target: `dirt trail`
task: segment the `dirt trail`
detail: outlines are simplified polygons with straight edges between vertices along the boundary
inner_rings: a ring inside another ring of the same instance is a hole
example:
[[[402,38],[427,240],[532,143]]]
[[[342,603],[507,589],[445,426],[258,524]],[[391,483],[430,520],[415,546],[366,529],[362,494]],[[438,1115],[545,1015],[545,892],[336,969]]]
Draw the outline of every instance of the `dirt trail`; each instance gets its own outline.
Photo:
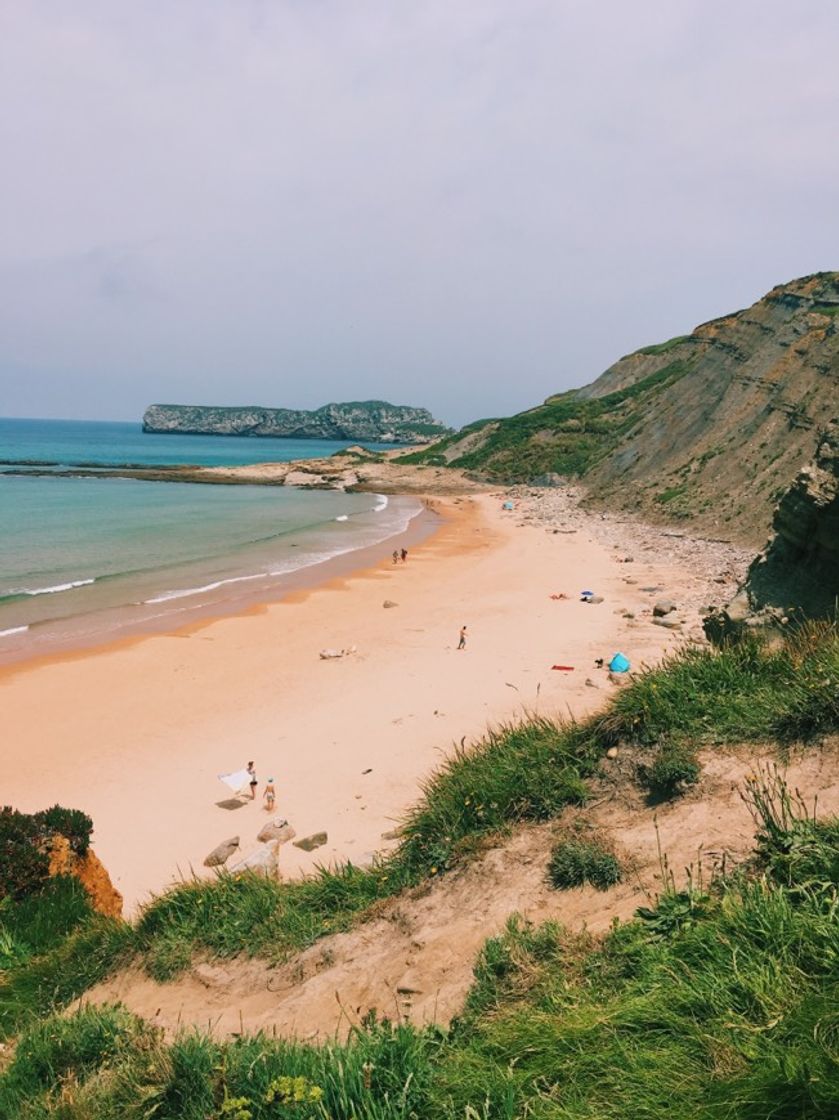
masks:
[[[468,866],[425,889],[409,893],[386,905],[378,917],[349,932],[328,937],[276,968],[256,959],[196,962],[186,975],[171,983],[159,984],[134,967],[89,991],[86,1002],[118,1001],[170,1033],[185,1025],[209,1029],[220,1038],[259,1030],[306,1039],[343,1035],[371,1009],[395,1019],[446,1024],[460,1009],[472,981],[473,963],[484,941],[502,930],[509,916],[516,912],[537,923],[552,917],[575,930],[605,931],[614,917],[626,919],[660,889],[660,865],[656,830],[678,882],[684,881],[686,868],[701,859],[706,872],[725,855],[727,862],[742,860],[752,848],[754,824],[738,793],[746,776],[774,755],[747,748],[726,752],[706,752],[702,783],[681,800],[651,809],[627,779],[630,761],[625,755],[608,764],[598,800],[581,813],[588,823],[608,831],[631,870],[620,885],[603,893],[590,888],[559,892],[546,887],[545,869],[555,834],[579,811],[569,812],[562,820],[520,830],[503,845],[487,851]],[[839,739],[794,755],[786,769],[787,781],[811,802],[817,793],[820,817],[839,813]]]

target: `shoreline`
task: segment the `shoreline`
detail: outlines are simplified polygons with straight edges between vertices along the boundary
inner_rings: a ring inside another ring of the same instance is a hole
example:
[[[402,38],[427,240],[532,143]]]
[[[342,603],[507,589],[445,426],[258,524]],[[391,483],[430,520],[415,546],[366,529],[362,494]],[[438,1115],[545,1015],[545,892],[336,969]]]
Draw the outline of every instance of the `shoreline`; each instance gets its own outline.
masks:
[[[43,649],[34,650],[26,645],[0,651],[0,681],[9,672],[14,672],[61,657],[81,656],[139,641],[150,636],[190,630],[227,617],[245,615],[282,601],[289,596],[337,579],[347,578],[373,565],[384,550],[389,554],[394,547],[415,548],[438,530],[442,519],[434,508],[434,499],[417,496],[423,506],[411,518],[405,529],[387,536],[377,543],[359,546],[284,574],[259,580],[259,585],[251,588],[246,581],[238,591],[227,590],[220,596],[192,605],[181,605],[144,618],[128,618],[131,604],[107,608],[50,623],[58,632],[51,634]],[[96,618],[113,618],[115,624],[88,632],[78,629],[78,620]],[[36,623],[33,631],[37,634],[42,623]],[[178,621],[178,616],[187,613],[189,618]],[[32,635],[33,629],[26,626],[26,631]]]

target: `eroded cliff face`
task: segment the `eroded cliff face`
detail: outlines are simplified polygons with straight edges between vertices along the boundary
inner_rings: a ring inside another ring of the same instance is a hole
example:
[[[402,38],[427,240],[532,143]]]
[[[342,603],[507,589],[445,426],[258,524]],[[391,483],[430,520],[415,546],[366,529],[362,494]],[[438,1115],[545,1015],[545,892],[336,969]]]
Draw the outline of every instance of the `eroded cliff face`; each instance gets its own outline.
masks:
[[[815,461],[802,470],[779,504],[774,520],[774,534],[767,547],[751,566],[747,579],[748,594],[755,607],[796,605],[809,617],[824,617],[833,613],[839,593],[839,421],[832,421],[819,442]]]
[[[73,852],[66,837],[56,833],[51,842],[49,874],[53,876],[58,875],[71,875],[79,880],[87,893],[93,907],[98,912],[110,917],[118,918],[122,917],[123,898],[113,885],[106,869],[91,848],[82,857]]]
[[[155,404],[146,409],[143,419],[143,431],[158,433],[209,434],[233,436],[311,438],[389,443],[424,444],[447,434],[448,429],[426,409],[409,406],[400,406],[378,401],[329,404],[313,411],[252,407],[223,407]]]
[[[833,617],[839,599],[839,421],[833,420],[821,435],[814,461],[800,472],[778,505],[773,522],[773,534],[767,545],[750,566],[745,584],[733,601],[725,607],[711,612],[705,621],[706,634],[715,642],[736,637],[748,628],[781,629],[801,620]]]

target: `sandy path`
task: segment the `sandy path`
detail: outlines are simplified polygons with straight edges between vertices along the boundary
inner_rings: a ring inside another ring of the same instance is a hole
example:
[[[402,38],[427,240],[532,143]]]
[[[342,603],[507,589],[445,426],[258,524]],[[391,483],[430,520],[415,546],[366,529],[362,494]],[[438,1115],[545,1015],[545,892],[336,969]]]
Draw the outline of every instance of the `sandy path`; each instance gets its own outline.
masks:
[[[272,606],[176,634],[148,637],[124,646],[7,671],[0,678],[2,729],[0,800],[28,811],[58,802],[85,809],[95,818],[95,847],[125,899],[128,912],[180,872],[188,874],[220,840],[239,833],[244,851],[252,849],[265,815],[257,801],[230,811],[216,806],[226,795],[215,775],[255,759],[261,782],[273,775],[279,792],[277,811],[291,821],[300,836],[325,828],[329,844],[310,855],[287,845],[280,863],[288,874],[339,858],[360,861],[385,845],[380,837],[416,799],[418,784],[455,740],[479,736],[489,723],[511,718],[525,708],[579,714],[601,705],[610,686],[592,667],[593,659],[623,649],[637,664],[684,640],[645,619],[651,599],[640,587],[655,582],[676,589],[688,573],[648,558],[632,566],[632,587],[616,555],[585,533],[553,534],[502,512],[497,497],[471,496],[444,502],[450,517],[443,529],[396,569],[385,557],[379,567]],[[357,645],[357,655],[338,661],[320,661],[319,649]],[[593,607],[575,600],[581,587],[594,587],[606,601]],[[455,651],[459,626],[466,622],[471,634],[467,652]],[[574,673],[551,672],[555,662],[577,666]],[[550,601],[553,591],[566,591],[569,601]],[[588,675],[597,678],[600,691],[585,686]],[[619,614],[624,607],[637,613],[634,621]],[[382,609],[384,599],[396,600],[398,608]]]

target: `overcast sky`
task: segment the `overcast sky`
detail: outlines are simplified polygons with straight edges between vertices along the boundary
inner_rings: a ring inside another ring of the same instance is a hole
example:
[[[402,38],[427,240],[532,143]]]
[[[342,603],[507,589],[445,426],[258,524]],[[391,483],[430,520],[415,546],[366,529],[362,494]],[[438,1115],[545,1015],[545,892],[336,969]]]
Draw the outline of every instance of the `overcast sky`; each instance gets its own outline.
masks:
[[[839,264],[839,5],[833,0],[334,0],[0,0],[0,415],[134,419],[150,401],[315,407],[330,400],[373,398],[425,405],[451,424],[521,410],[555,391],[589,382],[621,354],[753,302],[776,283]]]

